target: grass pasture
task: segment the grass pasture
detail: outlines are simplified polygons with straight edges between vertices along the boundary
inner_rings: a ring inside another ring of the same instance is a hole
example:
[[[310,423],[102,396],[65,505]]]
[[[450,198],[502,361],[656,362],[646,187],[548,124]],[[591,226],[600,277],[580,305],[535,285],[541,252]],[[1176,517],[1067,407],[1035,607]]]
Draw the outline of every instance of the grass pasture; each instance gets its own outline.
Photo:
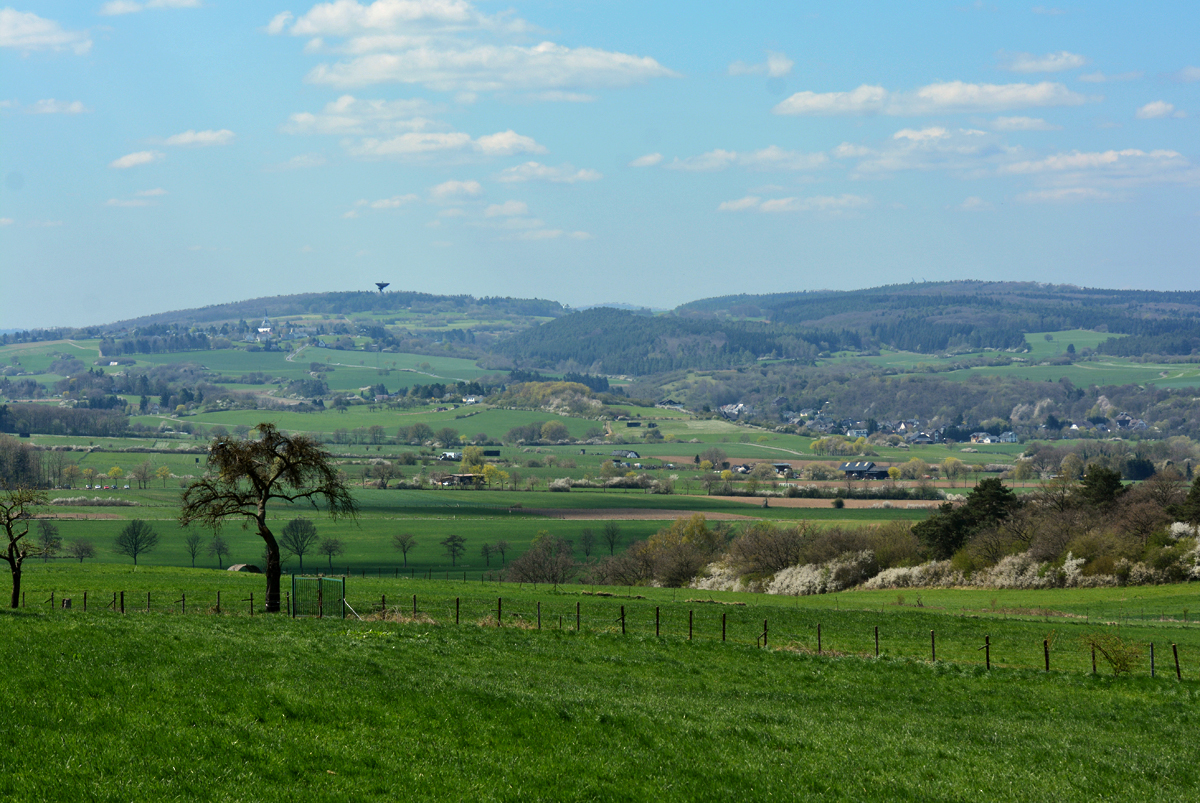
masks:
[[[1182,684],[1167,669],[1169,650],[1159,651],[1159,676],[1151,679],[1143,661],[1132,678],[1095,674],[1077,639],[1089,626],[1075,622],[1055,623],[1054,672],[1039,671],[1046,626],[1038,621],[955,615],[905,607],[848,610],[811,607],[812,598],[762,599],[743,606],[704,604],[686,597],[699,592],[636,589],[645,599],[473,583],[353,578],[348,597],[366,621],[249,616],[237,606],[263,580],[213,571],[56,569],[29,572],[29,588],[128,588],[126,616],[97,609],[50,612],[48,605],[0,613],[0,710],[5,770],[0,776],[0,795],[13,800],[460,800],[1016,800],[1192,800],[1200,779],[1192,737],[1199,687],[1200,627],[1122,627],[1125,638],[1179,644],[1186,666]],[[135,612],[136,586],[165,599],[151,614]],[[995,647],[989,672],[977,648],[986,632]],[[763,618],[770,623],[770,650],[755,645]],[[207,613],[216,589],[223,589],[225,615]],[[186,589],[191,614],[166,613]],[[938,631],[938,662],[927,655],[929,629]],[[391,610],[387,620],[370,611],[385,593]],[[815,655],[815,624],[823,624],[823,655]],[[874,658],[873,627],[881,629],[881,658]],[[462,625],[453,625],[453,598],[460,598]],[[583,612],[581,633],[572,630],[576,602]],[[496,597],[504,598],[501,628],[494,619]],[[720,615],[727,618],[728,642],[719,640]],[[694,639],[687,639],[688,612],[693,612]],[[659,608],[660,636],[654,636],[654,609]],[[408,616],[416,593],[420,617]]]

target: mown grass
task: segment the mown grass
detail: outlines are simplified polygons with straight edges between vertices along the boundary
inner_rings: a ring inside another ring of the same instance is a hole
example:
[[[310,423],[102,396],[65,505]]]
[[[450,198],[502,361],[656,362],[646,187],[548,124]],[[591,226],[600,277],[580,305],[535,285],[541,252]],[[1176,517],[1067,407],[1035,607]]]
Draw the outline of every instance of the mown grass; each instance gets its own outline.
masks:
[[[572,607],[580,598],[607,627],[548,627],[537,633],[522,627],[394,621],[290,620],[280,616],[4,612],[0,617],[1,795],[12,800],[625,800],[1045,800],[1191,800],[1200,778],[1192,737],[1200,683],[1163,676],[1116,679],[1084,672],[1043,672],[886,654],[877,661],[860,644],[835,657],[681,635],[682,604],[542,594],[543,608]],[[672,629],[658,639],[644,625],[621,636],[612,625],[613,605],[636,603],[670,609]],[[504,587],[514,609],[530,613],[531,592]],[[727,608],[750,619],[781,616],[776,609]],[[860,628],[849,612],[829,630]],[[885,633],[910,613],[884,618]],[[995,634],[1018,623],[986,622]]]

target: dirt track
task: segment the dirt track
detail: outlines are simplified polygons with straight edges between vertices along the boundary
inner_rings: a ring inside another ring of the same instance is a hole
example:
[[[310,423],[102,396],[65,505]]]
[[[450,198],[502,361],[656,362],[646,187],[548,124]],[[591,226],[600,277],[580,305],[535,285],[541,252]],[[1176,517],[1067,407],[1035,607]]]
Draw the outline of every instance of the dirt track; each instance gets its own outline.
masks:
[[[769,497],[769,506],[783,508],[832,508],[832,499],[804,498],[781,498]],[[890,502],[892,510],[917,509],[933,509],[942,504],[940,500],[894,500]],[[869,509],[882,507],[885,502],[877,500],[846,499],[843,506],[847,509]],[[763,498],[759,497],[713,496],[707,498],[761,507]]]

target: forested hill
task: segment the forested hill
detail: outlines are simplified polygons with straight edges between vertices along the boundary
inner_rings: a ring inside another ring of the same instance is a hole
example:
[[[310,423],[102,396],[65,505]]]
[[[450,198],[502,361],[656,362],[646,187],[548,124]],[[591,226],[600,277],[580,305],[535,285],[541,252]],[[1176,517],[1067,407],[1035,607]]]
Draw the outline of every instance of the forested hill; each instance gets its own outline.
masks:
[[[189,325],[242,319],[255,320],[266,314],[271,317],[311,314],[394,313],[406,311],[429,313],[486,313],[551,318],[566,314],[567,310],[562,304],[551,300],[498,297],[449,296],[399,291],[371,292],[362,291],[313,293],[258,298],[193,309],[160,313],[110,324],[102,328],[107,331],[118,331],[157,325]]]
[[[673,316],[649,316],[608,308],[595,308],[557,319],[519,333],[498,344],[496,350],[523,367],[542,367],[598,373],[642,375],[685,368],[715,368],[742,365],[766,357],[809,361],[822,352],[862,348],[862,339],[854,332],[811,329],[753,321],[721,320]]]
[[[964,347],[1023,348],[1025,332],[1091,329],[1135,336],[1125,342],[1109,341],[1099,350],[1113,353],[1134,348],[1140,353],[1192,354],[1200,340],[1200,292],[1181,291],[1173,292],[1098,289],[1030,283],[965,281],[897,285],[853,291],[825,291],[716,297],[683,304],[675,312],[682,316],[758,318],[782,325],[854,331],[878,344],[922,353]]]

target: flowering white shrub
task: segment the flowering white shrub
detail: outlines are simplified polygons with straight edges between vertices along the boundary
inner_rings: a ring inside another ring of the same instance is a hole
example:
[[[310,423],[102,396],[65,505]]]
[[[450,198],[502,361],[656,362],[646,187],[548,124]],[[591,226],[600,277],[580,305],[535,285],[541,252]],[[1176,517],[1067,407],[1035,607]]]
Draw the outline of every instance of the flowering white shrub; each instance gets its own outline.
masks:
[[[1196,527],[1184,522],[1175,522],[1170,525],[1169,532],[1170,536],[1175,540],[1185,537],[1193,537],[1200,536],[1200,527]]]
[[[690,588],[719,591],[745,591],[750,590],[743,582],[729,565],[723,562],[715,562],[710,564],[695,578],[689,584]]]
[[[884,570],[860,586],[865,589],[894,589],[916,587],[952,587],[968,585],[965,576],[959,571],[953,568],[951,561],[934,561],[911,567],[896,567]]]
[[[83,496],[77,497],[63,497],[50,500],[50,505],[75,506],[137,506],[141,504],[136,501],[111,497],[104,498],[94,497],[90,499]]]

